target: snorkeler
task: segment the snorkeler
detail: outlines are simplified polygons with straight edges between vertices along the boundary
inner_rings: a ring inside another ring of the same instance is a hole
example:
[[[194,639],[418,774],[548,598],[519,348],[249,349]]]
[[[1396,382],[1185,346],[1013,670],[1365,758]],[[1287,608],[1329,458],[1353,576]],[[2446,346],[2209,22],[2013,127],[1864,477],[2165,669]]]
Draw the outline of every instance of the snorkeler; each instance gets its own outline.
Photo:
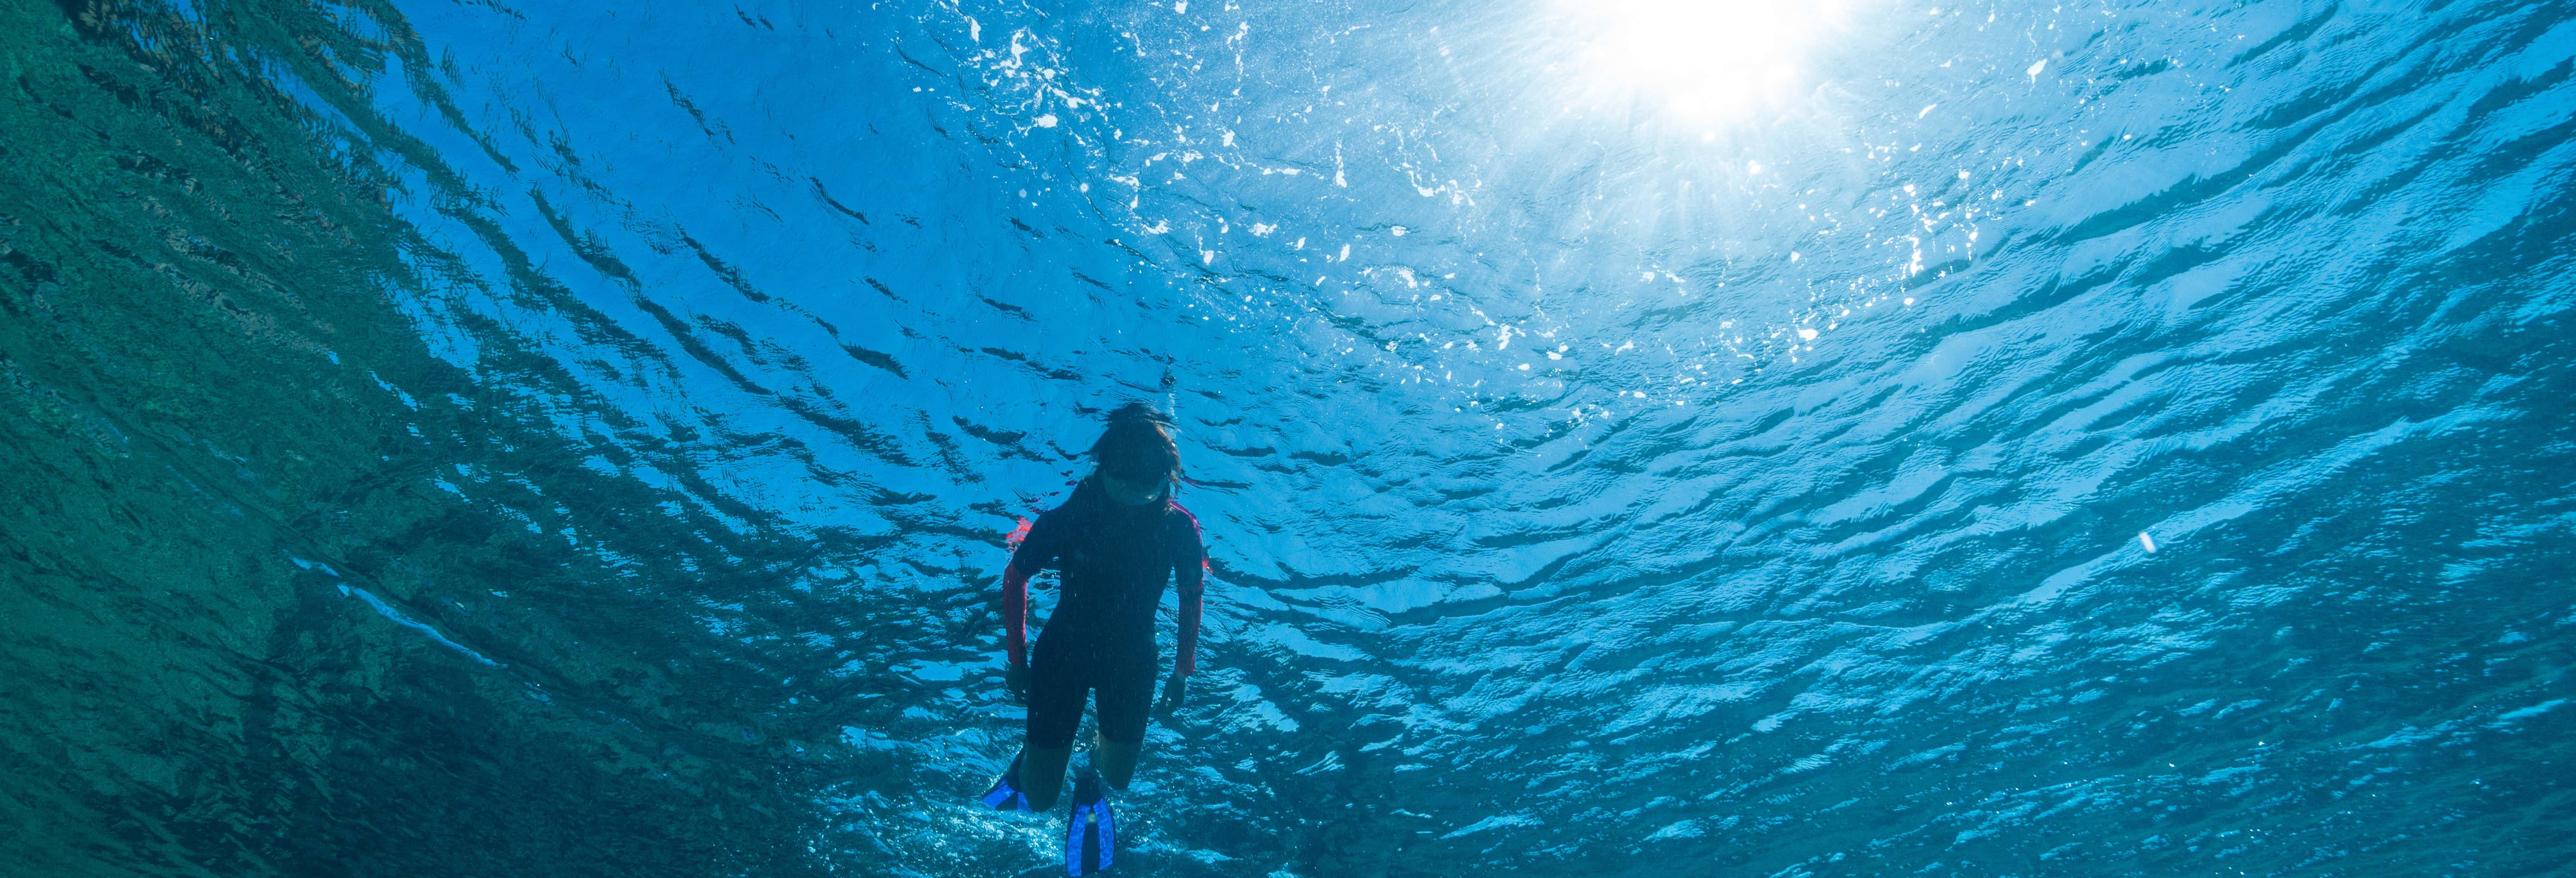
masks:
[[[1196,519],[1172,499],[1181,474],[1179,455],[1165,416],[1143,403],[1128,403],[1109,414],[1107,429],[1088,451],[1097,466],[1062,505],[1043,513],[1028,528],[1003,575],[1002,608],[1008,657],[1004,684],[1013,700],[1028,706],[1023,750],[983,798],[986,805],[1002,810],[1049,811],[1061,792],[1087,695],[1094,706],[1097,732],[1089,763],[1078,772],[1066,842],[1067,874],[1078,876],[1108,868],[1115,845],[1114,819],[1105,793],[1126,787],[1136,767],[1150,709],[1169,715],[1184,697],[1198,639],[1205,557]],[[1177,579],[1179,602],[1177,657],[1159,704],[1152,703],[1157,656],[1154,622],[1165,584]],[[1060,598],[1033,650],[1026,649],[1027,580],[1046,567],[1061,570]]]

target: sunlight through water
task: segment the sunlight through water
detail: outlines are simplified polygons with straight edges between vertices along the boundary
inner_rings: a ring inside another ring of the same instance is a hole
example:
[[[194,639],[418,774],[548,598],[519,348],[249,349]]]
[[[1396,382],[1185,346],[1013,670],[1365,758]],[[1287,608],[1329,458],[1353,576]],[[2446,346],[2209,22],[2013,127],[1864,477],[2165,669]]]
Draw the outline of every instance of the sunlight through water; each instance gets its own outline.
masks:
[[[1817,49],[1846,35],[1856,0],[1815,0],[1811,2],[1761,2],[1757,0],[1555,0],[1552,10],[1563,27],[1557,37],[1573,46],[1582,92],[1599,99],[1648,101],[1685,123],[1717,125],[1790,100],[1815,83],[1817,73],[1810,62]]]

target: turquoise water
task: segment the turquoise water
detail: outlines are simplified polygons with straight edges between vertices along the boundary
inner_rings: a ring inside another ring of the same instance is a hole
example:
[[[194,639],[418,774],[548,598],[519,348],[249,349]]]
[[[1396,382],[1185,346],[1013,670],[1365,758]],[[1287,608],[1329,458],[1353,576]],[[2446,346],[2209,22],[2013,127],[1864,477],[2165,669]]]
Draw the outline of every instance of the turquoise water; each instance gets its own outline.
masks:
[[[0,486],[0,848],[23,875],[1055,875],[1056,822],[969,807],[1015,746],[1020,713],[1001,698],[997,582],[1017,519],[1060,499],[1103,410],[1139,398],[1174,410],[1213,560],[1201,677],[1120,804],[1123,871],[1169,875],[2541,875],[2575,858],[2576,660],[2576,280],[2576,9],[2499,3],[1851,4],[1838,14],[1627,3],[730,4],[118,2],[0,4]]]

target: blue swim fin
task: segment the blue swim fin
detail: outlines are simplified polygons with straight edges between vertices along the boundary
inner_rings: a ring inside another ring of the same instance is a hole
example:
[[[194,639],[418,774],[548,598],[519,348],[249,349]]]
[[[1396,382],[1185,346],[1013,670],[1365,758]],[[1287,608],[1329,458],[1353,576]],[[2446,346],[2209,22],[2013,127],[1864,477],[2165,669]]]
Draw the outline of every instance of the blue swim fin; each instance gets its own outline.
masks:
[[[983,803],[988,807],[998,810],[1029,812],[1033,811],[1027,798],[1018,788],[1022,756],[1015,755],[1013,762],[982,797]]]
[[[1111,866],[1115,848],[1115,818],[1106,794],[1106,788],[1096,770],[1086,767],[1079,775],[1076,781],[1066,840],[1066,874],[1077,877],[1102,872]]]

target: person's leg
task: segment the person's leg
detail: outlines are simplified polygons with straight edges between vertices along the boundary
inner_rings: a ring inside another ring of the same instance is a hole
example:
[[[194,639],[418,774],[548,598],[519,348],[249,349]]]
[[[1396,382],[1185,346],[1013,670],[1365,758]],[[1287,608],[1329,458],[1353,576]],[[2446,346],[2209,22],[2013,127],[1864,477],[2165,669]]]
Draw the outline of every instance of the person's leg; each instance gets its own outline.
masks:
[[[1104,782],[1114,789],[1124,790],[1128,786],[1140,757],[1141,741],[1121,743],[1102,736],[1096,736],[1093,757],[1094,764]]]
[[[1116,790],[1126,788],[1139,761],[1142,741],[1150,715],[1154,684],[1155,657],[1147,641],[1147,649],[1125,657],[1115,667],[1106,669],[1094,694],[1095,714],[1098,720],[1092,761],[1103,781]]]
[[[1045,812],[1051,809],[1062,792],[1066,771],[1072,752],[1070,745],[1059,747],[1042,747],[1032,742],[1025,745],[1022,752],[1021,777],[1022,791],[1034,811]]]
[[[1019,786],[1034,811],[1045,812],[1054,805],[1062,791],[1074,740],[1090,688],[1079,669],[1062,662],[1043,639],[1031,662],[1026,732],[1023,744]]]

